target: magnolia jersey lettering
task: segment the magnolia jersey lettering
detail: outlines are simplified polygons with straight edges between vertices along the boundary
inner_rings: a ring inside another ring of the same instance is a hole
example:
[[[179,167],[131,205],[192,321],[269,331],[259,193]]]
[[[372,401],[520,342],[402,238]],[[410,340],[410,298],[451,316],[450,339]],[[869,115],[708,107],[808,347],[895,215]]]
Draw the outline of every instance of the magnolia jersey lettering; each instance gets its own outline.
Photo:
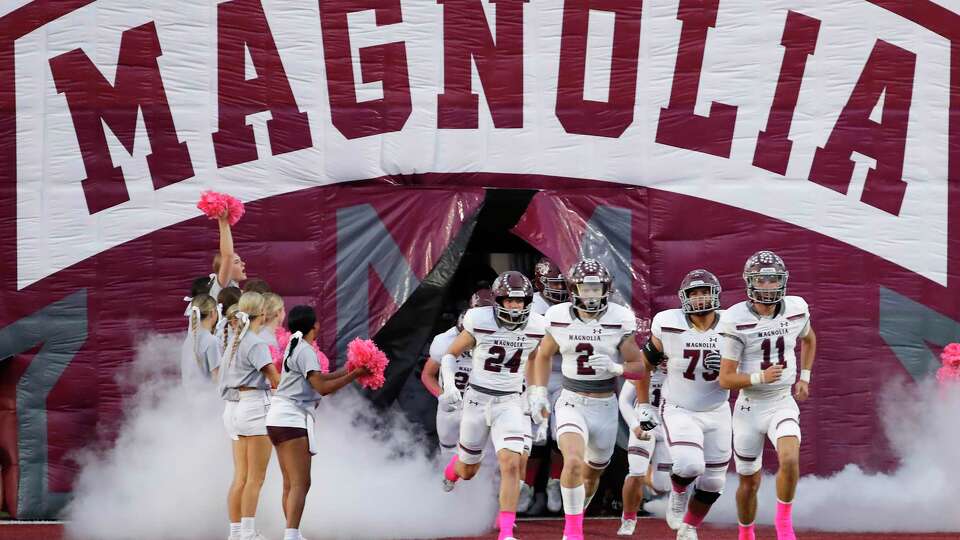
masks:
[[[525,325],[512,330],[500,324],[496,316],[494,306],[483,306],[468,310],[464,317],[463,326],[474,338],[476,343],[472,353],[473,366],[470,375],[470,384],[486,389],[504,392],[521,392],[523,388],[525,368],[529,355],[539,344],[544,335],[544,319],[541,315],[531,312]]]
[[[692,411],[709,411],[715,409],[728,400],[729,391],[719,386],[719,370],[705,370],[703,363],[704,358],[711,353],[719,355],[722,338],[718,331],[719,323],[725,316],[722,310],[716,311],[717,317],[713,327],[702,332],[694,326],[682,309],[669,309],[656,314],[651,324],[651,333],[660,340],[666,360],[660,366],[666,365],[667,373],[663,394],[668,402]]]
[[[562,372],[565,378],[588,381],[599,381],[614,378],[607,372],[598,372],[586,365],[591,355],[606,354],[616,361],[620,360],[619,347],[625,337],[635,333],[637,326],[636,319],[632,311],[627,307],[611,302],[603,313],[597,318],[583,320],[578,316],[570,302],[565,302],[551,307],[546,313],[547,329],[558,345],[562,360]]]
[[[789,392],[797,377],[797,362],[795,351],[797,340],[806,336],[810,328],[809,308],[805,300],[797,296],[785,296],[777,306],[772,317],[762,317],[754,309],[752,303],[744,301],[726,310],[719,328],[723,337],[722,356],[739,362],[738,372],[750,374],[764,370],[776,363],[784,368],[780,379],[773,383],[747,387],[740,391],[745,396],[753,398],[764,398],[779,397]]]

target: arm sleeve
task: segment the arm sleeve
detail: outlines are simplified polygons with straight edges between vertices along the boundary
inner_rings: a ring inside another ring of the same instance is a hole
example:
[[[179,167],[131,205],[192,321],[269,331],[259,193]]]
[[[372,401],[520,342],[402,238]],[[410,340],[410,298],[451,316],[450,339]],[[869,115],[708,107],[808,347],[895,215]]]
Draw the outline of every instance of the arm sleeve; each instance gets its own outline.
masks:
[[[268,345],[265,343],[258,343],[250,349],[249,357],[250,356],[250,364],[258,371],[267,365],[272,363],[272,358],[269,351]]]
[[[207,347],[204,355],[207,372],[211,372],[220,366],[220,352],[215,338],[214,338],[207,341]]]
[[[732,324],[722,324],[719,332],[722,338],[720,347],[721,357],[740,362],[745,345],[742,334],[736,332]]]
[[[312,371],[320,372],[321,368],[318,357],[312,347],[308,344],[304,343],[304,346],[298,354],[298,365],[304,378],[308,377]]]
[[[451,343],[448,340],[442,339],[442,335],[437,335],[432,341],[429,350],[429,360],[439,364],[441,360],[446,353]]]
[[[635,409],[636,394],[637,394],[635,385],[627,381],[622,388],[619,397],[619,406],[621,414],[628,426],[633,430],[637,425],[637,421]]]

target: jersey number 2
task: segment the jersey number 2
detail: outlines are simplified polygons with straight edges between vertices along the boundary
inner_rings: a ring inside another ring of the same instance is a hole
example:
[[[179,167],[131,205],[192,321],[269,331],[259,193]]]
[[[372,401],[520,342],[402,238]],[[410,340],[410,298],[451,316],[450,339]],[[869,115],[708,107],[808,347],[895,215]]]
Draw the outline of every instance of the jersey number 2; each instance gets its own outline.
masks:
[[[596,371],[593,368],[586,365],[590,358],[594,353],[593,345],[589,343],[580,343],[575,347],[575,352],[582,353],[577,358],[577,375],[595,375]]]
[[[489,352],[492,356],[487,358],[484,365],[484,369],[491,372],[500,373],[505,366],[511,373],[517,373],[520,367],[523,350],[518,348],[510,360],[504,363],[506,356],[506,351],[504,347],[498,346],[491,346]]]
[[[761,370],[764,370],[772,366],[771,357],[772,348],[771,339],[767,337],[761,344],[761,348],[763,352],[763,360],[761,364]],[[775,344],[777,351],[778,359],[777,363],[786,368],[785,353],[785,341],[783,336],[779,336],[776,341]]]

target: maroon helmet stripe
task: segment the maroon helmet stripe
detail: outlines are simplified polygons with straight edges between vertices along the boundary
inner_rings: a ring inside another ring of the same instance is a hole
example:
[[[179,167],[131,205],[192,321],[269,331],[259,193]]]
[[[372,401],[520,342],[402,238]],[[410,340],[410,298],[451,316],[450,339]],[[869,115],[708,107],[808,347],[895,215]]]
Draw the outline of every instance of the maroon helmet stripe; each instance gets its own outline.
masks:
[[[661,330],[665,332],[672,333],[682,333],[685,331],[682,329],[670,327],[661,327]]]

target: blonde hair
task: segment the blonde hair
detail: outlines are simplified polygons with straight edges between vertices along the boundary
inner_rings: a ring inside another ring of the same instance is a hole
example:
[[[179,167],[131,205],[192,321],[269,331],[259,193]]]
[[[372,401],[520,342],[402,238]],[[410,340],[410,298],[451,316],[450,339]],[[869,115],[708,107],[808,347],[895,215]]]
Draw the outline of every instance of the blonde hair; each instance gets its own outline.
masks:
[[[271,322],[279,316],[285,310],[284,302],[281,296],[274,293],[266,293],[262,294],[264,301],[264,318],[265,322]]]
[[[236,314],[239,310],[239,307],[237,303],[233,303],[224,311],[223,315],[225,322],[223,333],[223,347],[225,352],[227,348],[230,331],[230,324],[235,318]]]
[[[217,311],[217,304],[215,300],[207,294],[199,294],[192,299],[190,306],[190,324],[189,328],[192,335],[194,353],[196,362],[203,372],[204,365],[199,353],[199,336],[201,321],[210,317]]]
[[[242,320],[240,325],[235,333],[228,360],[227,365],[231,365],[240,342],[246,333],[253,320],[258,317],[262,317],[264,313],[264,298],[262,294],[254,292],[248,292],[241,295],[239,302],[236,304],[237,310],[234,314],[242,312],[248,315],[247,320]]]

